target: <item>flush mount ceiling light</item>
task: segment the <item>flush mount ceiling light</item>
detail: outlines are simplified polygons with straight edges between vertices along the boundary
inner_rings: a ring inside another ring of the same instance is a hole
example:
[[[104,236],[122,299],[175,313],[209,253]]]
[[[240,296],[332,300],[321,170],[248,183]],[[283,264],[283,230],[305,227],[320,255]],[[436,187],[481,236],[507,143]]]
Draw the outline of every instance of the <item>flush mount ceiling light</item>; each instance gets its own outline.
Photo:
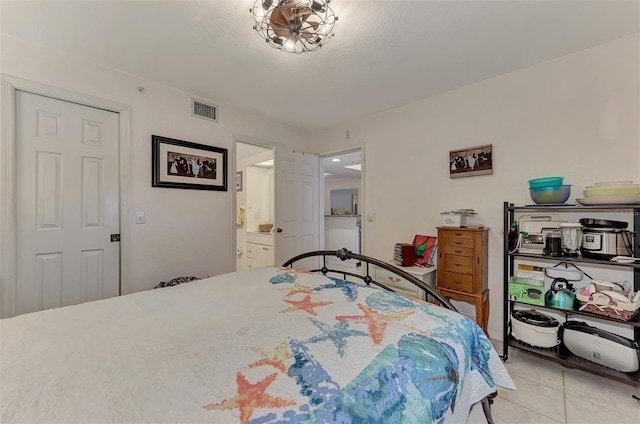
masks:
[[[315,51],[324,45],[334,36],[333,27],[338,19],[328,4],[331,0],[274,0],[258,0],[250,10],[256,22],[253,28],[273,48],[298,54]]]

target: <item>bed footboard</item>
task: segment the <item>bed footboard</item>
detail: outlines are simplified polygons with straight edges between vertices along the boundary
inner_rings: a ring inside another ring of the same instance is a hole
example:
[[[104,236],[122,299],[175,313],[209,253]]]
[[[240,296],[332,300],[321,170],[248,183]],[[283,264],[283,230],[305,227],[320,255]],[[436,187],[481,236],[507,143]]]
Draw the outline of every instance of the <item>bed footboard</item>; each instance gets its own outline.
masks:
[[[284,267],[293,267],[294,263],[306,258],[315,257],[320,257],[322,261],[322,265],[320,268],[308,270],[312,272],[321,272],[324,274],[335,274],[342,275],[345,280],[349,276],[361,279],[365,284],[369,285],[373,284],[383,289],[390,291],[394,290],[372,278],[370,274],[370,266],[373,265],[387,270],[408,281],[423,290],[430,296],[437,300],[443,307],[458,312],[454,306],[434,289],[407,272],[386,262],[366,256],[354,253],[345,248],[337,250],[321,250],[308,252],[294,257],[290,259],[283,264]],[[336,257],[343,261],[354,259],[361,262],[364,268],[364,275],[348,271],[331,269],[327,265],[327,257]]]

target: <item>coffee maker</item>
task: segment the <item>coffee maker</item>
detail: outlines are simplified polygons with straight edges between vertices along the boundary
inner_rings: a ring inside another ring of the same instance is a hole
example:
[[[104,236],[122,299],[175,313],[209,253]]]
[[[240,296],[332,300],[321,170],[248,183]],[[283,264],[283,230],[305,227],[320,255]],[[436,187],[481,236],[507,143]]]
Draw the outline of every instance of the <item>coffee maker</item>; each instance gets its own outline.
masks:
[[[559,229],[562,222],[563,222],[558,214],[548,214],[544,215],[525,215],[521,216],[518,223],[521,236],[521,243],[519,249],[519,253],[530,254],[537,254],[542,255],[545,250],[545,236],[555,230]]]
[[[554,230],[546,234],[545,239],[545,247],[543,253],[543,255],[554,257],[558,257],[562,255],[562,236],[560,230]]]

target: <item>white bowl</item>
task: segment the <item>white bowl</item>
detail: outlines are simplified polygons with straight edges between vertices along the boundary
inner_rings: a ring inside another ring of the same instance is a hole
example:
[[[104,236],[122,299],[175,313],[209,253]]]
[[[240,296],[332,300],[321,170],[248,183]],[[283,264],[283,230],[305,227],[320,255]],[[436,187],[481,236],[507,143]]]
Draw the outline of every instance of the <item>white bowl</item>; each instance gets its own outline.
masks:
[[[605,187],[586,187],[583,191],[585,197],[621,197],[636,196],[640,196],[640,186],[627,186]]]
[[[629,186],[633,186],[637,187],[638,185],[639,184],[634,184],[633,181],[614,181],[610,182],[595,182],[594,186],[599,188],[612,187]]]

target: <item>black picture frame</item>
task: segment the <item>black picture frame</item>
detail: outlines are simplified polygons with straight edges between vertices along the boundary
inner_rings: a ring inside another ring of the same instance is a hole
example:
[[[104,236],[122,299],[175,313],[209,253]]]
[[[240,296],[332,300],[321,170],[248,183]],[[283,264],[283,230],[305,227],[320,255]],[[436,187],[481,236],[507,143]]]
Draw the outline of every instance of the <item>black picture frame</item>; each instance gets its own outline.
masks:
[[[449,172],[450,178],[457,178],[484,175],[493,175],[493,146],[489,144],[449,151]]]
[[[227,169],[228,153],[227,149],[154,135],[152,135],[152,187],[223,191],[227,191]]]

